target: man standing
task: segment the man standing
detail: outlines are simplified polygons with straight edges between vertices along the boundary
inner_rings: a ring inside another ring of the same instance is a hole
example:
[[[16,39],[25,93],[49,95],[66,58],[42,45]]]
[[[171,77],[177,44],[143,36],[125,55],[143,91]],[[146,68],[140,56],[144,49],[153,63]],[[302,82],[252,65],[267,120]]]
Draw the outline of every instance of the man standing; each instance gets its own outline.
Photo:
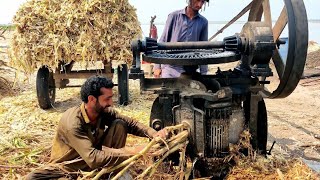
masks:
[[[79,170],[90,171],[99,167],[109,167],[117,165],[136,153],[138,151],[132,148],[125,147],[126,138],[128,133],[138,136],[152,138],[158,136],[165,138],[166,134],[165,130],[157,131],[130,118],[117,113],[112,107],[113,103],[112,99],[113,95],[112,89],[114,85],[112,81],[101,76],[92,76],[81,86],[81,98],[83,102],[81,105],[68,109],[63,115],[58,125],[56,136],[55,136],[51,153],[50,165],[32,172],[28,175],[26,179],[52,179],[66,177],[72,172],[78,172]],[[60,164],[60,168],[51,165]]]
[[[199,41],[208,41],[208,22],[206,18],[199,14],[199,10],[202,9],[203,5],[210,0],[189,0],[188,6],[181,10],[176,11],[168,15],[165,27],[162,35],[159,41],[162,42],[176,42]],[[155,64],[154,69],[154,77],[170,78],[179,77],[183,72],[191,73],[195,72],[198,67],[191,66],[187,66],[183,67],[184,66],[161,64]],[[206,74],[208,69],[208,65],[200,65],[200,74]]]

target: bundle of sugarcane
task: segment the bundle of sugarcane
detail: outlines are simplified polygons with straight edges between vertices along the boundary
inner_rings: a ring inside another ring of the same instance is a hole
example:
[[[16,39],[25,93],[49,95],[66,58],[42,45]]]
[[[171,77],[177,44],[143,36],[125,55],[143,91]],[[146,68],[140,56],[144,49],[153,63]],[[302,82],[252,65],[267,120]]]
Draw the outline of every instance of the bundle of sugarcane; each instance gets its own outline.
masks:
[[[29,73],[44,65],[49,66],[52,70],[56,68],[60,62],[67,63],[74,61],[79,62],[85,66],[88,62],[101,61],[109,62],[114,60],[120,63],[131,63],[132,56],[130,50],[130,44],[132,39],[141,37],[141,30],[134,7],[129,4],[128,0],[33,0],[29,0],[19,8],[13,20],[16,27],[12,38],[10,54],[12,66]]]
[[[117,166],[94,171],[82,174],[83,179],[91,178],[95,179],[99,179],[102,175],[116,171],[118,169],[123,169],[111,179],[117,179],[130,169],[130,173],[135,175],[134,178],[139,179],[189,179],[192,166],[187,167],[190,162],[186,157],[186,147],[188,143],[188,139],[190,128],[186,122],[175,126],[166,127],[167,131],[171,134],[170,138],[166,140],[155,138],[140,152]],[[300,160],[296,159],[286,160],[278,156],[271,156],[267,159],[265,156],[259,155],[255,152],[250,143],[251,135],[247,129],[240,134],[239,143],[231,145],[229,155],[220,159],[215,159],[214,164],[210,164],[213,172],[217,171],[218,172],[224,171],[228,174],[226,179],[290,179],[294,177],[298,177],[300,178],[307,177],[307,179],[316,179],[318,176]],[[168,172],[170,170],[164,168],[160,169],[158,168],[164,163],[164,159],[174,152],[180,151],[180,161],[178,168]],[[150,157],[153,157],[153,161],[146,166],[140,161],[144,157],[150,161]],[[132,170],[136,170],[138,169],[140,173],[133,173]],[[205,177],[201,179],[211,179],[211,177]],[[141,163],[144,168],[138,168]],[[247,151],[246,155],[242,153]]]

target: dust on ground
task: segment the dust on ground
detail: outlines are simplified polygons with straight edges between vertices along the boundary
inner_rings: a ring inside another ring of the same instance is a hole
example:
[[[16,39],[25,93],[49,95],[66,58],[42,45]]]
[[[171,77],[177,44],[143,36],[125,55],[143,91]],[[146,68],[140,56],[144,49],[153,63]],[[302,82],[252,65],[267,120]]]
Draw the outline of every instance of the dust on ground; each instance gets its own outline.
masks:
[[[309,43],[308,54],[304,73],[306,78],[301,79],[298,86],[292,94],[286,98],[282,99],[266,99],[266,103],[268,114],[268,123],[269,133],[268,137],[269,145],[274,141],[276,141],[275,152],[287,155],[288,156],[300,157],[304,158],[304,161],[308,163],[320,173],[320,123],[319,119],[320,115],[319,113],[320,105],[319,98],[320,100],[320,68],[320,45],[312,41]]]

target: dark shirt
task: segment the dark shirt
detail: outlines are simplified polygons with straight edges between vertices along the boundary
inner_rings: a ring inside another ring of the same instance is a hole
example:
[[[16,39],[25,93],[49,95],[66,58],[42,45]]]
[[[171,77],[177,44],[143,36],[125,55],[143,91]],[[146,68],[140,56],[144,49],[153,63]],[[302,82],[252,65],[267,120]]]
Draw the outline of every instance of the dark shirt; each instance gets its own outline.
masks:
[[[196,14],[191,20],[186,14],[186,8],[176,11],[168,15],[168,16],[164,30],[159,42],[177,42],[198,41],[208,41],[208,22],[206,18],[199,14]],[[175,77],[179,77],[182,72],[185,72],[183,66],[172,65],[162,64],[160,67],[160,64],[155,64],[154,69],[162,69],[162,77],[165,78]],[[208,65],[200,65],[200,74],[206,74],[208,69]]]

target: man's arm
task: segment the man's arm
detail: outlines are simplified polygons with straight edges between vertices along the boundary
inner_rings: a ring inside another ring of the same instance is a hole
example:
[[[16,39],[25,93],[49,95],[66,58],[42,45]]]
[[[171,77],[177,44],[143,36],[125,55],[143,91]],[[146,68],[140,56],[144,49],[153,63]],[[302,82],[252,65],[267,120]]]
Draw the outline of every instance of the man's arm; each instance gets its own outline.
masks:
[[[173,15],[171,14],[169,14],[163,31],[162,35],[159,40],[159,42],[170,42],[171,40],[173,24]],[[156,77],[160,77],[161,73],[161,64],[154,64],[153,70],[155,78]]]
[[[167,18],[166,22],[162,35],[159,40],[159,42],[170,42],[171,40],[173,26],[174,18],[173,14],[169,14]]]
[[[110,113],[112,117],[112,119],[121,119],[125,121],[127,123],[128,127],[128,133],[138,136],[142,137],[146,137],[153,138],[157,133],[157,131],[152,128],[141,123],[134,119],[127,116],[121,114],[114,109],[111,108],[108,113]]]
[[[203,41],[208,41],[208,21],[206,20],[204,25],[202,29],[201,28],[200,39],[198,40]],[[200,73],[204,75],[207,74],[208,70],[208,65],[200,65]]]

